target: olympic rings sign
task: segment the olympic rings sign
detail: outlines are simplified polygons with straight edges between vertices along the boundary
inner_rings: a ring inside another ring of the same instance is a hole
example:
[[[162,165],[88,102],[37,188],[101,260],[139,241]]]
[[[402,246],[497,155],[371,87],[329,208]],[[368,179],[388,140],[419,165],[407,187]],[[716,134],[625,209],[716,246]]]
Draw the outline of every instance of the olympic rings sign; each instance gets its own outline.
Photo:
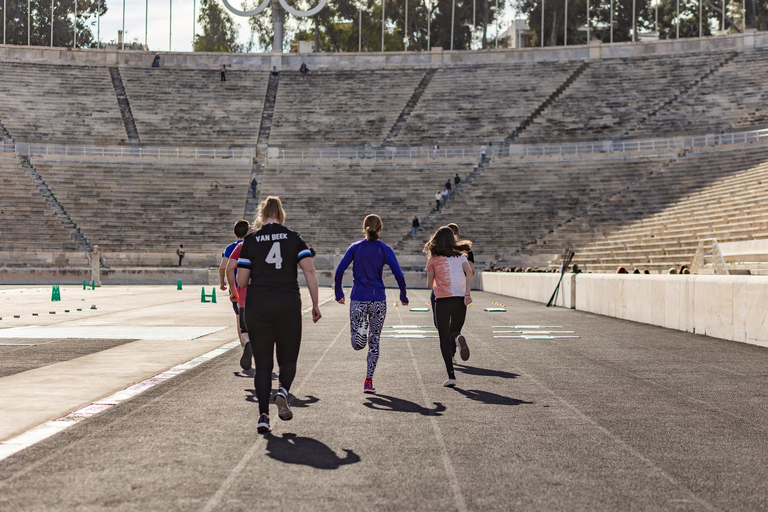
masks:
[[[295,9],[288,4],[286,0],[279,0],[279,2],[284,9],[289,13],[295,16],[302,17],[308,17],[316,14],[323,9],[327,2],[327,0],[321,0],[317,6],[307,11],[302,11]],[[235,8],[230,4],[228,0],[222,0],[226,7],[232,12],[240,16],[249,17],[261,13],[267,6],[271,0],[264,0],[254,9],[247,11],[243,11]]]

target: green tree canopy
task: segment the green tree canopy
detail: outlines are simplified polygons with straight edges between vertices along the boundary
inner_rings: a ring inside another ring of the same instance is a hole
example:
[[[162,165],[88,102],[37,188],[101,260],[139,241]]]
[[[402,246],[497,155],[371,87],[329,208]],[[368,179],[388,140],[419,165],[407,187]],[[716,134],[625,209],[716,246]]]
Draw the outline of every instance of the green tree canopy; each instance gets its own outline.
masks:
[[[659,39],[673,39],[677,37],[677,25],[679,21],[679,38],[699,37],[699,6],[701,1],[701,36],[714,35],[719,30],[722,13],[722,1],[716,0],[679,0],[679,20],[677,12],[677,0],[658,0],[658,6],[650,0],[635,0],[637,34],[656,32],[657,12]],[[543,36],[546,46],[565,44],[564,24],[565,0],[544,0],[544,28],[542,36],[541,17],[541,0],[516,0],[516,9],[527,17],[529,25],[535,34],[535,44],[539,45]],[[609,42],[611,38],[611,4],[609,0],[590,0],[590,13],[591,38]],[[568,44],[586,44],[586,27],[587,21],[586,0],[568,0]],[[613,0],[613,42],[632,41],[632,10],[633,0]],[[764,30],[768,28],[768,3],[761,4],[755,0],[746,0],[746,26]],[[726,33],[741,32],[741,0],[726,0]]]
[[[77,5],[77,47],[96,47],[95,33],[96,17],[99,12],[103,16],[107,11],[107,0],[53,0],[53,46],[60,47],[72,47],[74,43],[74,35],[73,15],[76,1]],[[7,13],[2,13],[4,3],[0,2],[0,16],[6,15],[6,44],[26,45],[28,41],[28,30],[31,45],[51,46],[51,0],[31,2],[30,22],[28,25],[28,0],[6,0]]]
[[[238,30],[229,12],[225,11],[219,4],[218,0],[201,0],[198,22],[202,27],[202,34],[196,34],[192,49],[197,52],[238,52],[243,51],[243,46],[237,43]]]

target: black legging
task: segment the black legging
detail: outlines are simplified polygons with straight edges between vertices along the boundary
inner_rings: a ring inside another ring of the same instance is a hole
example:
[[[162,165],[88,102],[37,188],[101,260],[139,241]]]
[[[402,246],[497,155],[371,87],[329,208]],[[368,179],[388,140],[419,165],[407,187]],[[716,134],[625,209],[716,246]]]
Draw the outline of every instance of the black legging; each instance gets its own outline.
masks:
[[[432,306],[433,319],[433,323],[436,329],[439,329],[438,326],[436,311],[435,304],[436,306],[436,299],[435,294],[433,289],[430,296],[431,307]],[[451,347],[451,357],[454,358],[457,350],[455,342]]]
[[[467,307],[464,303],[464,297],[450,297],[446,298],[437,298],[435,302],[435,316],[440,342],[440,346],[446,368],[449,378],[455,378],[454,369],[452,359],[455,353],[455,339],[461,331],[465,320]]]
[[[276,350],[280,385],[288,391],[294,379],[301,340],[301,299],[299,294],[283,292],[260,292],[249,289],[245,309],[245,322],[249,332],[259,334],[250,341],[255,362],[255,371],[254,384],[261,414],[268,414],[271,389],[271,379],[274,361],[274,346]]]

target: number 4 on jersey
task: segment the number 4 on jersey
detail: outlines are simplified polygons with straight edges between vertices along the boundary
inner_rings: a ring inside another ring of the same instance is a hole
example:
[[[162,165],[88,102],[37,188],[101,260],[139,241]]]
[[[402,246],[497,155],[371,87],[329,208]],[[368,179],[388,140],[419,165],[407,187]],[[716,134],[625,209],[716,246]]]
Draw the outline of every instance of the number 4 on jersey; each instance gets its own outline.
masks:
[[[279,242],[275,242],[272,246],[267,256],[265,261],[270,264],[274,264],[276,269],[281,269],[282,265],[281,247]]]

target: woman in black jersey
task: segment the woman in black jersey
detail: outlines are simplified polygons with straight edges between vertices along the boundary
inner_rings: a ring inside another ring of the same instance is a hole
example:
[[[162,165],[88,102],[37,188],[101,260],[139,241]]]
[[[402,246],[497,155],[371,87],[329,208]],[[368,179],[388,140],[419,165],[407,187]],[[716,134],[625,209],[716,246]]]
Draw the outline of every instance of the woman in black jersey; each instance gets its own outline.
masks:
[[[276,348],[280,387],[275,397],[279,417],[283,420],[290,420],[293,416],[288,400],[288,393],[295,375],[301,339],[301,300],[297,276],[297,265],[303,271],[312,302],[312,318],[315,323],[321,318],[318,302],[318,283],[311,253],[301,236],[284,226],[285,212],[278,197],[270,196],[259,204],[256,220],[260,222],[261,228],[245,237],[240,254],[237,279],[239,287],[248,287],[244,317],[248,332],[259,333],[251,341],[256,373],[254,380],[260,415],[257,427],[259,433],[269,432],[269,405],[274,346]]]

